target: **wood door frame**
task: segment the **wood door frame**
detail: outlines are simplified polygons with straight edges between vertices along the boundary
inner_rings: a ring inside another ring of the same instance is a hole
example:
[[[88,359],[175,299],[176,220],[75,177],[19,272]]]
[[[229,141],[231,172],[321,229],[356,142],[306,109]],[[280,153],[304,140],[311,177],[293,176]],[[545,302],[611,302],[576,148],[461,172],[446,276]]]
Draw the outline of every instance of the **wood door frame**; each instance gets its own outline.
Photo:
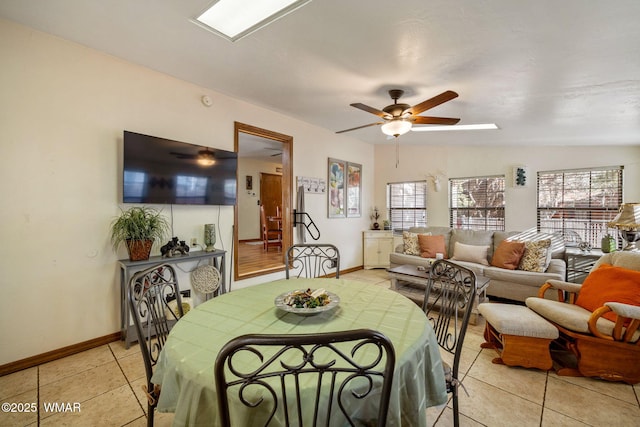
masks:
[[[248,278],[284,270],[284,255],[285,249],[292,245],[292,203],[291,199],[293,182],[292,175],[293,141],[293,137],[291,136],[268,130],[239,122],[234,122],[234,149],[237,153],[239,149],[239,134],[240,132],[265,138],[277,141],[283,143],[282,158],[282,224],[283,236],[282,265],[277,267],[242,274],[238,275],[238,247],[239,243],[238,238],[238,205],[237,200],[234,209],[234,247],[233,260],[234,280],[236,281]],[[236,185],[238,195],[241,189],[241,177],[237,176]]]

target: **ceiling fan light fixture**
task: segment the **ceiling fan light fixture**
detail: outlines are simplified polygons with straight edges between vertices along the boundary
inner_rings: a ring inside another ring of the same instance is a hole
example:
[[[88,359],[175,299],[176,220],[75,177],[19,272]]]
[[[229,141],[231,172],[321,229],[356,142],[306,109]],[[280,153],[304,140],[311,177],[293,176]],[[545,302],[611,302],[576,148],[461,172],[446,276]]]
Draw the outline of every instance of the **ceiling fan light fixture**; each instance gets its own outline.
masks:
[[[412,129],[412,122],[401,119],[396,119],[386,123],[382,125],[381,129],[384,134],[391,136],[397,137],[401,135],[405,134]]]
[[[203,151],[205,152],[200,152],[196,161],[199,165],[204,166],[211,166],[215,164],[216,163],[215,159],[214,154],[208,151]]]

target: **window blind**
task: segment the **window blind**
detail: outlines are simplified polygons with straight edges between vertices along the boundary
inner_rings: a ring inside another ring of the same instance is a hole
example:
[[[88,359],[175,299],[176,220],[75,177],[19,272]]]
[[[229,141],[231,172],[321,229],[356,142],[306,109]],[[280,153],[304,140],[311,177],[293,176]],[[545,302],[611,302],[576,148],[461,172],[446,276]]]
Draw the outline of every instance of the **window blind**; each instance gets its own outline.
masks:
[[[392,230],[400,232],[415,226],[426,226],[427,222],[427,181],[414,181],[410,182],[387,183],[387,206],[389,219]]]
[[[485,177],[453,178],[449,180],[450,196],[450,227],[455,228],[489,230],[504,230],[505,226],[504,213],[505,176],[483,176]]]
[[[537,226],[539,231],[544,232],[562,234],[568,244],[576,244],[582,241],[587,242],[593,247],[601,247],[601,237],[607,234],[607,223],[615,217],[622,202],[623,188],[623,166],[614,166],[599,168],[538,172],[537,183]]]

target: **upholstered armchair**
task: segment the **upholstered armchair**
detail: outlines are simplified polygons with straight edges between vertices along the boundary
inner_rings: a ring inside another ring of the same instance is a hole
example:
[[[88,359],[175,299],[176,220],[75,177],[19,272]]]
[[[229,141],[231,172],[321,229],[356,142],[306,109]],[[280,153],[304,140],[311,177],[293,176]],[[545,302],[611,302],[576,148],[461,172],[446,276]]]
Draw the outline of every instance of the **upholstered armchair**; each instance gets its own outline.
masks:
[[[541,287],[538,296],[527,298],[526,304],[529,308],[555,325],[560,330],[560,337],[552,343],[551,349],[555,360],[561,367],[556,371],[560,375],[597,377],[611,381],[621,381],[632,384],[640,383],[640,253],[623,251],[606,254],[598,260],[582,285],[555,280],[550,280]],[[558,301],[544,298],[546,293],[556,291]]]

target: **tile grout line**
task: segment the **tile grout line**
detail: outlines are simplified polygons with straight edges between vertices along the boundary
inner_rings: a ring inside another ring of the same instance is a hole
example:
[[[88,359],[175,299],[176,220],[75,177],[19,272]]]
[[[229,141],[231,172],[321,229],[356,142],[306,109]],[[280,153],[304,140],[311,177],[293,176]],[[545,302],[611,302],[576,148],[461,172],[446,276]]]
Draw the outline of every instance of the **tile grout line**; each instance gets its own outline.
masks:
[[[40,398],[40,366],[39,364],[36,368],[36,373],[37,399],[37,425],[40,426],[40,403],[41,405]]]
[[[545,405],[546,403],[546,396],[548,387],[549,375],[549,371],[547,371],[545,375],[545,380],[543,397],[542,402],[542,408],[541,412],[540,419],[539,427],[543,427],[543,423],[544,415],[546,407]]]
[[[107,344],[109,348],[109,350],[114,358],[114,359],[117,364],[120,371],[124,377],[136,401],[142,410],[143,412],[143,416],[148,417],[148,414],[145,413],[145,409],[140,402],[130,381],[126,374],[125,374],[123,369],[118,358],[117,358],[110,345]],[[146,373],[145,375],[145,383],[146,381]],[[135,418],[134,420],[131,421],[135,421]]]

